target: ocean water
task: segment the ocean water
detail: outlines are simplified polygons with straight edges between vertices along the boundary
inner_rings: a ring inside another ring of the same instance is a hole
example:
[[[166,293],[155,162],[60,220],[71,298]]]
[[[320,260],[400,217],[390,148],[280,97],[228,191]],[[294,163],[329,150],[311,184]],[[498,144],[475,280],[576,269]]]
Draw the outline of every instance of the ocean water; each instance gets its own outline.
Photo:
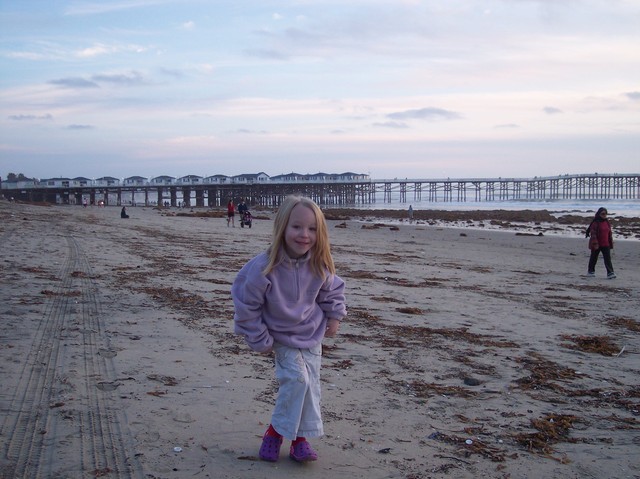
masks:
[[[513,211],[530,210],[534,211],[547,210],[552,216],[559,217],[566,215],[585,217],[584,224],[533,223],[520,223],[512,221],[508,229],[490,222],[470,221],[457,221],[450,222],[436,221],[437,226],[468,229],[489,230],[495,230],[513,234],[513,232],[584,238],[584,230],[599,207],[607,208],[610,218],[620,217],[629,218],[640,218],[640,200],[549,200],[527,201],[515,200],[503,201],[463,202],[447,202],[443,201],[435,202],[425,201],[401,202],[393,197],[391,202],[380,201],[372,204],[345,206],[365,211],[370,210],[386,210],[407,211],[410,204],[414,211],[425,210],[438,210],[451,211],[502,210]],[[614,230],[614,236],[618,239],[636,241],[640,241],[640,234],[628,231],[618,231]],[[390,220],[386,218],[384,223],[403,223],[405,220]]]
[[[384,198],[376,199],[376,203],[349,205],[347,207],[365,210],[408,210],[410,204],[414,211],[421,210],[465,211],[482,210],[505,210],[509,211],[526,210],[540,211],[547,210],[554,216],[560,216],[568,214],[589,217],[594,215],[598,208],[603,207],[607,208],[610,217],[618,216],[625,217],[640,217],[640,200],[530,200],[486,201],[477,202],[473,201],[462,202],[448,201],[412,201],[400,202],[399,198],[391,198],[391,202],[384,202]]]

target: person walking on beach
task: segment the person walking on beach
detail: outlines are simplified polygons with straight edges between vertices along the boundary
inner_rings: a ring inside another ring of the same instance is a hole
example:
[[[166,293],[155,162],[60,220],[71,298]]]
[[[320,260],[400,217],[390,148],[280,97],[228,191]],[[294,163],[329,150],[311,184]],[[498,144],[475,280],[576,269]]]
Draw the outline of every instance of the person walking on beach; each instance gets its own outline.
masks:
[[[408,209],[408,211],[409,221],[412,222],[413,220],[413,209],[411,204]]]
[[[250,260],[239,272],[231,288],[234,305],[234,332],[243,335],[250,349],[263,354],[275,353],[275,375],[279,385],[278,393],[270,424],[262,439],[259,456],[262,460],[274,462],[279,459],[280,449],[284,438],[292,441],[289,452],[290,458],[298,462],[315,461],[319,457],[306,439],[324,435],[320,404],[320,369],[323,338],[335,336],[346,313],[344,290],[344,282],[336,273],[329,242],[327,225],[322,211],[313,200],[299,196],[287,196],[275,216],[271,246],[267,250]]]
[[[243,198],[241,198],[238,207],[238,212],[241,218],[246,211],[248,211],[248,208]]]
[[[600,207],[597,211],[594,218],[590,224],[586,231],[586,235],[589,239],[589,248],[591,251],[588,267],[588,271],[587,275],[590,277],[595,277],[595,268],[600,252],[602,253],[608,279],[614,279],[616,278],[611,259],[611,251],[613,248],[613,240],[612,229],[607,217],[608,213],[606,208]]]
[[[234,203],[232,199],[231,198],[228,202],[227,209],[228,209],[227,216],[227,226],[229,227],[230,222],[235,228],[234,215],[235,217],[235,207]]]

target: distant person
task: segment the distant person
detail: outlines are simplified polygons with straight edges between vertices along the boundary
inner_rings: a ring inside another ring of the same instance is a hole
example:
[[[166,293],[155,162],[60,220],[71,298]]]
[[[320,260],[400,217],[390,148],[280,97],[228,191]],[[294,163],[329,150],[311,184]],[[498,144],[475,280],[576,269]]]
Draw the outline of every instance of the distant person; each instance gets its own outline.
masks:
[[[241,217],[242,217],[244,212],[248,211],[248,208],[244,200],[245,199],[241,199],[239,204],[238,207],[238,212]]]
[[[326,222],[322,212],[314,201],[300,196],[287,196],[275,216],[272,241],[268,249],[252,259],[240,270],[231,288],[231,293],[235,308],[234,319],[234,332],[243,336],[251,349],[259,353],[268,354],[275,353],[275,373],[279,388],[270,426],[264,434],[259,453],[260,460],[273,462],[278,461],[283,438],[292,440],[288,456],[298,462],[316,461],[318,455],[305,438],[322,436],[324,432],[320,404],[321,387],[320,374],[323,337],[334,337],[346,312],[343,280],[335,274],[335,268],[331,253]]]
[[[235,228],[235,223],[234,219],[235,215],[235,207],[234,203],[232,199],[230,199],[227,206],[227,225],[229,228],[230,222]]]
[[[586,235],[589,239],[589,247],[591,253],[588,265],[588,271],[587,275],[590,277],[595,277],[595,267],[600,253],[602,253],[608,279],[616,279],[611,259],[611,251],[613,248],[613,241],[612,228],[607,216],[608,214],[607,209],[602,207],[597,210],[594,218],[586,230]]]
[[[129,216],[126,211],[126,207],[123,206],[121,212],[121,218],[129,218]]]
[[[408,214],[410,222],[414,221],[413,220],[413,209],[411,204],[408,209]]]

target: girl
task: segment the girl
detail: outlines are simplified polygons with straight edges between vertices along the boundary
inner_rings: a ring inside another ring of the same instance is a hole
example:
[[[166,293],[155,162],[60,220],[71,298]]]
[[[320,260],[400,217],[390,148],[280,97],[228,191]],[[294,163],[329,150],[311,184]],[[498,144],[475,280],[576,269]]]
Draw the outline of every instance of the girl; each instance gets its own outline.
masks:
[[[343,280],[336,275],[330,248],[326,221],[320,208],[310,199],[298,196],[288,196],[279,208],[274,221],[272,244],[267,250],[250,260],[240,271],[232,286],[231,292],[235,308],[234,321],[236,333],[244,336],[247,343],[254,351],[267,354],[275,352],[275,372],[279,387],[278,394],[270,425],[264,435],[259,455],[262,460],[274,462],[278,460],[283,437],[292,440],[289,457],[298,462],[315,461],[318,455],[305,438],[323,436],[323,427],[320,409],[320,368],[323,336],[334,337],[346,312]]]
[[[586,231],[586,236],[590,238],[589,243],[589,247],[591,251],[588,267],[588,271],[587,275],[591,277],[595,276],[595,268],[600,251],[603,257],[608,279],[616,279],[611,259],[611,249],[613,249],[613,240],[612,229],[607,217],[607,210],[601,206],[596,213],[594,218]]]

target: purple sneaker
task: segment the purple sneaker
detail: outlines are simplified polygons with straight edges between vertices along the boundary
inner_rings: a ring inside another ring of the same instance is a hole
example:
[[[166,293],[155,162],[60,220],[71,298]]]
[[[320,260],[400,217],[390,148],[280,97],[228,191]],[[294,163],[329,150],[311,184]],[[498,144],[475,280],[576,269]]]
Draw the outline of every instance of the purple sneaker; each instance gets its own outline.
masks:
[[[290,450],[290,458],[298,462],[304,462],[315,461],[318,459],[318,455],[308,442],[305,440],[299,442],[294,445],[292,443]]]
[[[259,451],[259,456],[261,460],[272,462],[276,462],[279,458],[281,445],[283,441],[282,437],[277,437],[264,435],[263,439],[262,444]]]

